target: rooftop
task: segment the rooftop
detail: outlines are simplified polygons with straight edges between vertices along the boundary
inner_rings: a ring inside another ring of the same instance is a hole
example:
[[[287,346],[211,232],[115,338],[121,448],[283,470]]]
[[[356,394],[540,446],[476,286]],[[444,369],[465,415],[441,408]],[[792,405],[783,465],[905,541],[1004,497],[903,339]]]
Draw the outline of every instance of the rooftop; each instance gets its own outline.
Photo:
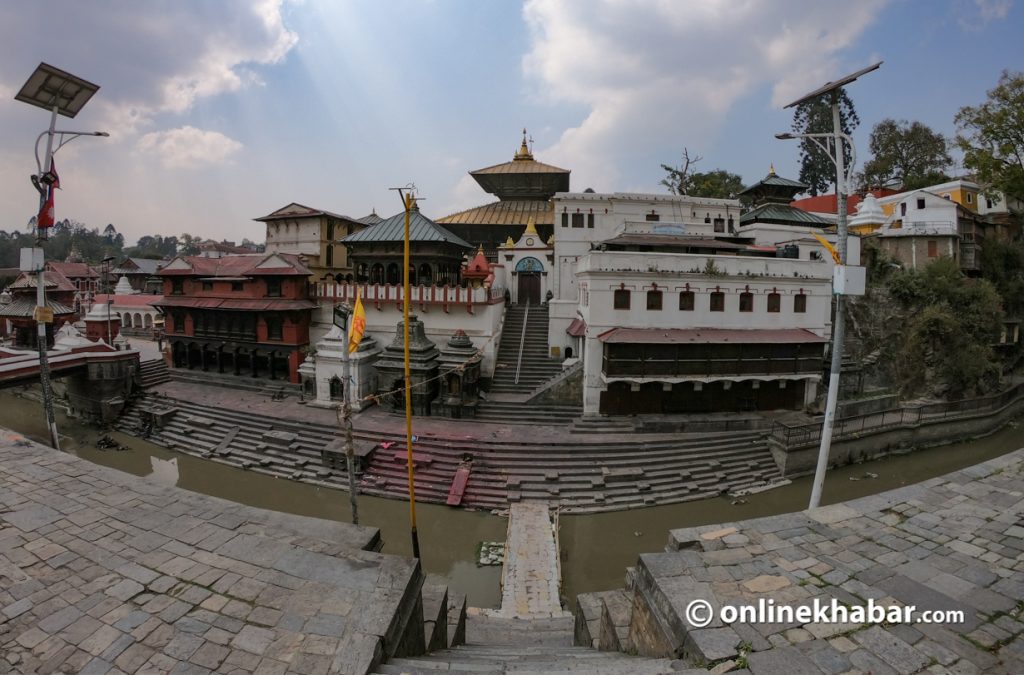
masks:
[[[640,328],[614,328],[597,336],[604,343],[653,344],[723,344],[727,343],[746,344],[758,343],[773,344],[804,343],[824,343],[829,341],[805,329],[729,329],[707,328],[681,329]]]
[[[402,211],[384,220],[345,237],[340,241],[345,244],[376,242],[393,242],[404,241],[404,234],[405,212]],[[425,216],[415,206],[410,214],[410,241],[423,242],[447,242],[468,249],[474,248],[473,246]]]

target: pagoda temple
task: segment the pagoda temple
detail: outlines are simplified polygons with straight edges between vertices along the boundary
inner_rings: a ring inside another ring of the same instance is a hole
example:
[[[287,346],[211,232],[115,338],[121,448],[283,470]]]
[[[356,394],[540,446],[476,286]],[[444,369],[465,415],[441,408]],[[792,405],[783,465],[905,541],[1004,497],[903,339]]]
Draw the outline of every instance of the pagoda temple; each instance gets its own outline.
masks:
[[[790,205],[796,195],[807,190],[808,184],[778,176],[772,166],[765,178],[742,191],[738,196],[749,198],[754,208],[740,216],[740,227],[757,223],[768,223],[806,227],[808,226],[825,228],[835,224],[829,220]]]
[[[473,245],[482,245],[488,258],[496,262],[498,246],[510,238],[516,242],[522,235],[528,222],[532,217],[540,235],[545,241],[552,236],[554,227],[554,212],[550,199],[558,192],[567,192],[570,188],[570,171],[537,161],[530,150],[525,128],[521,145],[511,161],[473,171],[469,173],[485,191],[496,196],[498,201],[449,215],[436,221]]]

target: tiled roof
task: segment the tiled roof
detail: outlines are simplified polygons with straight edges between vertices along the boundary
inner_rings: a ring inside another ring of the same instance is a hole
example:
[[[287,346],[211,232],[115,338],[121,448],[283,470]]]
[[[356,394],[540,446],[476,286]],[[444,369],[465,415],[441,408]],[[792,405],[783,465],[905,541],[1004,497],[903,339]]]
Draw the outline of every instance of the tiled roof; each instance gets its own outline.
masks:
[[[45,288],[49,291],[74,291],[78,290],[65,276],[58,271],[53,269],[49,269],[44,272],[45,276]],[[8,288],[12,289],[37,288],[37,275],[34,273],[31,274],[23,273]]]
[[[367,225],[374,225],[380,222],[384,219],[375,212],[373,212],[366,216],[356,219],[355,223],[356,222],[361,223]]]
[[[34,316],[34,311],[37,305],[34,297],[16,297],[8,304],[4,305],[0,305],[0,316],[15,317],[25,318]],[[75,313],[73,309],[51,299],[52,298],[46,298],[46,306],[52,310],[55,316],[71,315]]]
[[[341,242],[345,244],[368,242],[379,242],[404,241],[404,224],[405,212],[403,211],[380,222],[343,238]],[[410,241],[423,242],[448,242],[468,249],[475,248],[462,239],[423,215],[417,209],[410,214]]]
[[[188,297],[158,297],[150,303],[154,306],[163,307],[182,307],[250,311],[269,310],[278,311],[289,311],[313,309],[318,306],[315,302],[308,300],[301,300],[266,298],[252,299],[199,298]]]
[[[554,208],[551,202],[535,200],[509,200],[496,202],[482,206],[469,209],[446,216],[438,220],[439,223],[463,224],[490,224],[513,225],[526,225],[530,217],[534,218],[536,224],[543,225],[554,225]]]
[[[740,194],[744,194],[753,191],[757,188],[764,186],[780,187],[791,188],[801,190],[806,190],[809,186],[802,182],[781,177],[773,172],[771,172],[762,180],[744,189]]]
[[[726,329],[708,328],[686,329],[666,329],[652,328],[646,329],[614,328],[597,336],[601,341],[607,343],[652,344],[742,344],[763,343],[767,344],[800,343],[824,343],[828,340],[805,329]]]
[[[469,173],[473,175],[502,174],[550,173],[565,174],[570,174],[569,170],[564,169],[550,165],[531,159],[515,159],[511,161],[476,170]]]
[[[805,211],[816,213],[828,213],[833,214],[837,213],[837,194],[832,194],[820,195],[792,201],[790,205]],[[847,196],[847,215],[855,215],[856,207],[861,201],[861,196],[856,194]],[[879,199],[898,193],[893,190],[883,188],[870,191]]]
[[[324,216],[356,222],[360,222],[348,216],[338,214],[324,210],[311,208],[294,202],[263,217],[254,218],[254,220],[264,222],[282,219],[314,217]]]
[[[97,294],[94,297],[94,302],[98,304],[102,304],[106,303],[108,299],[112,299],[114,306],[125,307],[147,307],[164,298],[160,295],[145,294],[119,295]]]
[[[166,261],[161,260],[133,257],[128,257],[121,261],[118,267],[111,271],[114,274],[142,274],[155,275],[160,265]],[[133,264],[135,268],[125,266],[129,263]]]
[[[774,222],[778,223],[825,227],[834,224],[831,220],[818,216],[806,211],[783,204],[767,203],[741,215],[740,220],[740,226],[756,222]]]
[[[182,276],[227,277],[267,275],[298,275],[307,276],[312,273],[299,259],[296,254],[273,253],[267,254],[228,255],[217,258],[197,256],[180,256],[174,260],[183,260],[189,263],[192,269],[169,269],[165,266],[159,270],[159,276]],[[272,267],[260,267],[263,261],[278,257],[284,262],[284,266]]]
[[[98,278],[100,275],[91,267],[87,263],[75,262],[65,262],[51,261],[47,263],[48,269],[54,269],[60,272],[66,277],[70,278],[74,277],[81,278]]]

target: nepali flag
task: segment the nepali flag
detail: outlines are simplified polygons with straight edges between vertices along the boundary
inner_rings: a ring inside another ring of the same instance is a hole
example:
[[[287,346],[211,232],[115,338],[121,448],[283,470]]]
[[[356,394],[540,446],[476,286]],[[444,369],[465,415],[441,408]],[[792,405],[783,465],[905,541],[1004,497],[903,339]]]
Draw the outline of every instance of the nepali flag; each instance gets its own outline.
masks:
[[[46,197],[37,218],[37,227],[41,229],[46,229],[54,226],[55,222],[54,197],[54,190],[60,188],[59,177],[57,173],[51,157],[51,165],[49,174],[52,174],[52,180],[46,188]]]

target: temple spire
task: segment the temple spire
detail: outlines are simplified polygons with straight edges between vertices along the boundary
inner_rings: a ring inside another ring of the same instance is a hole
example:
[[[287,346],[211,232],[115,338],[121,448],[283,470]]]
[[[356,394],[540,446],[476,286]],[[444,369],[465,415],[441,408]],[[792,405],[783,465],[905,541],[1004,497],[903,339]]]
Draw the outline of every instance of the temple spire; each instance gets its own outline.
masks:
[[[523,131],[523,136],[520,148],[514,156],[514,160],[533,160],[533,155],[528,145],[527,136],[527,130],[524,126]]]

